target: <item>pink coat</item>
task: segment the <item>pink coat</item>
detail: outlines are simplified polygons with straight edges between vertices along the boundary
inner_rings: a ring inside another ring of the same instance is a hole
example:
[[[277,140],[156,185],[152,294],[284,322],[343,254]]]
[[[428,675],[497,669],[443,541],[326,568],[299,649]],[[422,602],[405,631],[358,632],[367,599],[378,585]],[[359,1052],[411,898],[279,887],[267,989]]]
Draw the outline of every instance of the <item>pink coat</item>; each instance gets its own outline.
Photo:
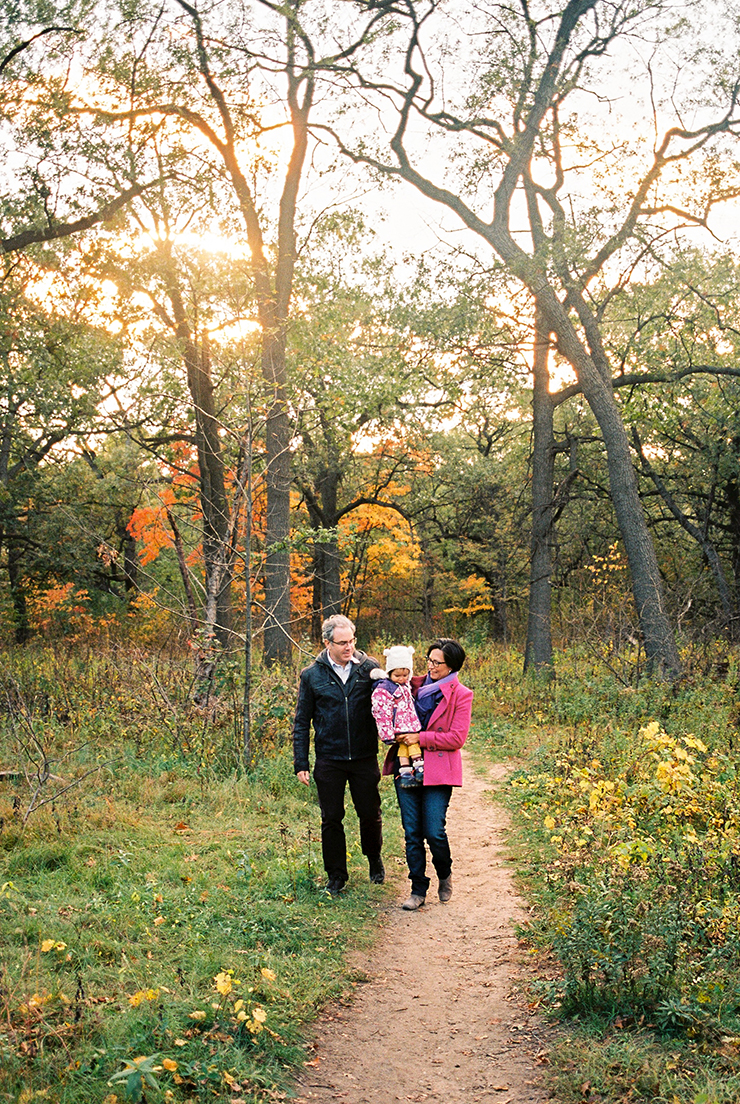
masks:
[[[419,733],[418,739],[424,753],[424,785],[462,785],[462,759],[460,750],[468,737],[471,719],[473,691],[456,681],[441,686],[442,698],[428,722],[429,727]],[[384,763],[383,774],[392,774],[395,755],[394,749],[390,749]],[[415,678],[411,683],[416,690],[424,678]]]
[[[377,726],[379,737],[384,743],[393,744],[397,733],[418,733],[421,727],[414,705],[410,687],[397,685],[391,694],[388,684],[384,682],[380,684],[373,690],[371,700],[371,710]]]

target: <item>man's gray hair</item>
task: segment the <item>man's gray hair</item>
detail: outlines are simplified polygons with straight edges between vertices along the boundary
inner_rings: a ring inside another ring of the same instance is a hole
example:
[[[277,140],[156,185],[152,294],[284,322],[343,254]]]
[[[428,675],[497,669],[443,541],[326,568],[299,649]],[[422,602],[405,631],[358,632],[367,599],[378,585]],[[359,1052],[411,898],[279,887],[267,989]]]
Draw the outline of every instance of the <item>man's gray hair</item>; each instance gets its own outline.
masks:
[[[335,629],[338,628],[349,629],[354,636],[356,626],[350,619],[343,615],[339,614],[335,614],[326,619],[322,625],[322,638],[324,641],[333,642]]]

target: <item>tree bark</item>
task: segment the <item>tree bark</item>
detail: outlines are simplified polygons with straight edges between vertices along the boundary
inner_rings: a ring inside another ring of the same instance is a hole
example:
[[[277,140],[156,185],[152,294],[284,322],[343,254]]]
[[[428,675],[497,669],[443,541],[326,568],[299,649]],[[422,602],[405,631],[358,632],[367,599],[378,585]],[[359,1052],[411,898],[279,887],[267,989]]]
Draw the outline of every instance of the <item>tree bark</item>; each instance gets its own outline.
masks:
[[[266,611],[263,632],[265,663],[269,666],[275,663],[289,663],[292,652],[290,629],[291,614],[290,591],[290,507],[291,461],[290,451],[291,429],[287,406],[287,376],[284,333],[288,310],[275,324],[279,332],[275,333],[262,325],[262,371],[268,390],[268,408],[266,418],[266,467],[265,471],[266,503],[264,574],[265,604]]]
[[[332,533],[341,518],[338,502],[341,471],[324,465],[319,471],[312,488],[304,483],[303,489],[311,524],[317,535],[324,534],[328,535],[314,541],[312,560],[314,573],[312,608],[312,637],[319,643],[321,639],[321,624],[324,619],[342,611],[341,574],[341,562],[336,535]]]
[[[199,347],[190,325],[168,244],[162,251],[167,292],[172,308],[176,336],[180,345],[195,416],[195,432],[199,469],[199,491],[203,520],[203,551],[206,593],[204,627],[206,634],[214,632],[221,646],[231,647],[231,587],[233,567],[233,551],[231,547],[230,512],[226,493],[224,465],[219,431],[220,425],[216,409],[207,342],[202,341]]]
[[[544,320],[538,311],[535,318],[535,338],[533,364],[533,435],[532,458],[532,524],[530,544],[531,555],[527,636],[525,648],[524,669],[550,680],[554,675],[554,668],[551,623],[551,589],[552,557],[551,552],[554,500],[554,455],[553,404],[549,388],[550,379],[548,366],[549,336]]]
[[[14,639],[17,644],[24,644],[29,640],[31,633],[27,604],[27,598],[20,566],[23,556],[23,549],[11,541],[6,540],[7,554],[7,566],[14,616]]]
[[[579,339],[565,309],[550,286],[541,284],[535,293],[537,303],[550,328],[557,336],[558,347],[575,371],[583,393],[598,423],[605,446],[611,496],[630,569],[632,590],[644,640],[648,670],[659,677],[676,678],[680,673],[681,667],[672,627],[666,610],[662,581],[655,551],[640,498],[626,430],[617,406],[610,376],[599,370]]]

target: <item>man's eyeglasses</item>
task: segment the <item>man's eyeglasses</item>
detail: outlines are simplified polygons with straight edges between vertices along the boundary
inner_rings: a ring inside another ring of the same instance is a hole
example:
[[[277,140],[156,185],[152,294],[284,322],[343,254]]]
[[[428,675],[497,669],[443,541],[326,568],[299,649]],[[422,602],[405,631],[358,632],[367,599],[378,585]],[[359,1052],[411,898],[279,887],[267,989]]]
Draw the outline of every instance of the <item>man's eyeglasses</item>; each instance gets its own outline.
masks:
[[[353,637],[346,640],[338,640],[334,639],[331,643],[332,643],[336,646],[342,647],[345,646],[354,645],[357,637]]]

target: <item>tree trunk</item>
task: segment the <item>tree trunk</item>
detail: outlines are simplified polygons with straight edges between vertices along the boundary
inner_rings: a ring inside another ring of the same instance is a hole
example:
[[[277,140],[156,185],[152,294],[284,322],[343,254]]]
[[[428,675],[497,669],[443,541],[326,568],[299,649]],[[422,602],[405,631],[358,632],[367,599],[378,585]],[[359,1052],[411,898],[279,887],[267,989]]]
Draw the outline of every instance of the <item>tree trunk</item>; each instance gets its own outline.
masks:
[[[252,601],[251,552],[253,508],[252,459],[252,428],[251,420],[248,425],[244,443],[245,459],[243,496],[245,505],[244,570],[245,587],[244,666],[245,670],[242,705],[242,763],[245,770],[249,770],[253,755],[251,703],[252,681]]]
[[[422,569],[422,610],[425,635],[430,638],[433,634],[434,594],[435,569],[430,556],[428,539],[422,534],[419,539]]]
[[[167,506],[166,515],[173,533],[174,546],[183,585],[185,592],[191,630],[191,634],[195,637],[199,628],[197,609],[192,587],[183,544],[180,532],[171,510]]]
[[[576,373],[583,394],[599,424],[606,450],[611,493],[631,572],[633,592],[642,629],[649,669],[661,676],[676,677],[681,669],[673,632],[666,610],[657,558],[641,504],[627,436],[615,399],[598,323],[583,295],[587,280],[578,285],[569,266],[567,239],[563,234],[566,216],[557,199],[563,170],[557,121],[570,78],[563,77],[563,67],[574,63],[565,56],[584,16],[594,8],[594,0],[568,0],[560,12],[557,31],[542,71],[524,70],[515,111],[516,125],[510,138],[496,120],[477,119],[471,130],[489,135],[503,163],[493,199],[493,218],[489,221],[479,216],[448,184],[437,185],[415,168],[404,145],[413,108],[422,103],[428,118],[454,130],[446,110],[435,116],[429,105],[434,94],[423,84],[429,73],[413,67],[419,26],[413,24],[406,64],[407,82],[390,146],[396,164],[388,166],[362,152],[346,150],[355,161],[367,161],[384,171],[404,178],[427,196],[455,212],[467,226],[489,244],[507,268],[532,294],[537,314]],[[610,252],[593,260],[591,275],[596,275],[624,240],[634,235],[642,204],[660,173],[673,131],[669,131],[651,169],[646,173],[621,230],[611,237]],[[528,254],[511,231],[514,197],[523,184],[535,254]],[[544,157],[545,128],[551,133],[554,184],[548,189],[533,187],[532,163]],[[553,216],[553,235],[546,249],[541,248],[548,236],[537,205],[542,197]],[[558,278],[566,297],[562,302],[548,276],[553,264],[561,269]],[[540,39],[533,34],[530,62],[539,64]],[[575,327],[569,311],[576,308],[585,339]],[[601,51],[606,43],[597,34],[589,48]],[[544,121],[553,112],[552,126]]]
[[[324,618],[340,613],[342,608],[341,579],[341,563],[336,532],[323,544],[322,614]],[[338,496],[341,472],[334,468],[326,468],[318,481],[318,489],[321,496],[322,510],[326,527],[330,530],[335,530],[339,520],[338,505]]]
[[[740,483],[735,479],[729,479],[726,484],[725,490],[728,506],[729,531],[731,544],[731,563],[733,578],[733,604],[736,608],[740,608]],[[732,444],[736,453],[740,452],[740,441],[735,440]]]
[[[5,540],[7,553],[7,569],[14,615],[14,637],[16,643],[23,644],[30,638],[30,627],[28,615],[26,594],[23,586],[20,565],[23,551],[13,542],[12,535],[18,524],[12,499],[8,492],[10,481],[10,461],[13,438],[13,428],[20,405],[11,400],[8,404],[9,408],[3,420],[0,435],[0,484],[4,489],[8,497],[8,511],[6,515],[9,531],[4,525],[0,530],[0,548]],[[7,351],[3,357],[3,366],[6,371],[6,378],[11,378]]]
[[[551,624],[551,596],[553,503],[554,495],[554,459],[553,404],[549,389],[549,332],[538,310],[535,317],[535,336],[533,366],[532,524],[530,544],[531,553],[528,622],[524,664],[524,672],[530,671],[546,680],[554,677],[554,669]]]
[[[316,534],[313,545],[312,637],[318,643],[321,639],[321,624],[326,617],[342,612],[341,565],[337,537],[333,532],[339,521],[338,501],[341,471],[324,464],[312,484],[306,481],[302,486],[312,528]]]
[[[268,408],[266,424],[266,460],[265,479],[267,504],[266,509],[264,573],[265,598],[264,655],[267,665],[291,662],[292,644],[290,634],[290,505],[291,461],[290,450],[291,430],[286,398],[287,382],[284,331],[285,319],[276,319],[273,312],[273,326],[263,326],[262,371],[268,390]]]
[[[313,578],[312,591],[312,604],[311,635],[313,642],[320,645],[322,637],[321,631],[323,618],[322,613],[323,608],[322,601],[322,586],[324,574],[323,544],[315,540],[312,551]]]
[[[7,567],[14,614],[14,639],[17,644],[23,644],[27,642],[31,634],[27,605],[26,593],[23,584],[20,567],[23,551],[11,541],[7,543]]]
[[[198,347],[189,323],[171,255],[168,250],[164,255],[164,265],[168,294],[173,312],[177,335],[186,369],[188,386],[195,414],[195,433],[199,467],[199,490],[203,521],[203,548],[206,596],[205,629],[207,633],[213,631],[222,647],[231,647],[231,586],[233,566],[233,552],[230,546],[230,517],[225,485],[223,458],[219,433],[220,424],[216,413],[208,347],[205,341]]]
[[[663,588],[655,550],[641,503],[627,435],[615,399],[611,379],[605,371],[600,371],[578,337],[564,307],[550,286],[541,283],[535,292],[537,304],[551,332],[556,334],[559,349],[576,372],[581,389],[598,423],[605,444],[611,496],[630,569],[633,594],[644,640],[648,670],[660,677],[678,677],[681,667],[673,631],[665,607]]]

